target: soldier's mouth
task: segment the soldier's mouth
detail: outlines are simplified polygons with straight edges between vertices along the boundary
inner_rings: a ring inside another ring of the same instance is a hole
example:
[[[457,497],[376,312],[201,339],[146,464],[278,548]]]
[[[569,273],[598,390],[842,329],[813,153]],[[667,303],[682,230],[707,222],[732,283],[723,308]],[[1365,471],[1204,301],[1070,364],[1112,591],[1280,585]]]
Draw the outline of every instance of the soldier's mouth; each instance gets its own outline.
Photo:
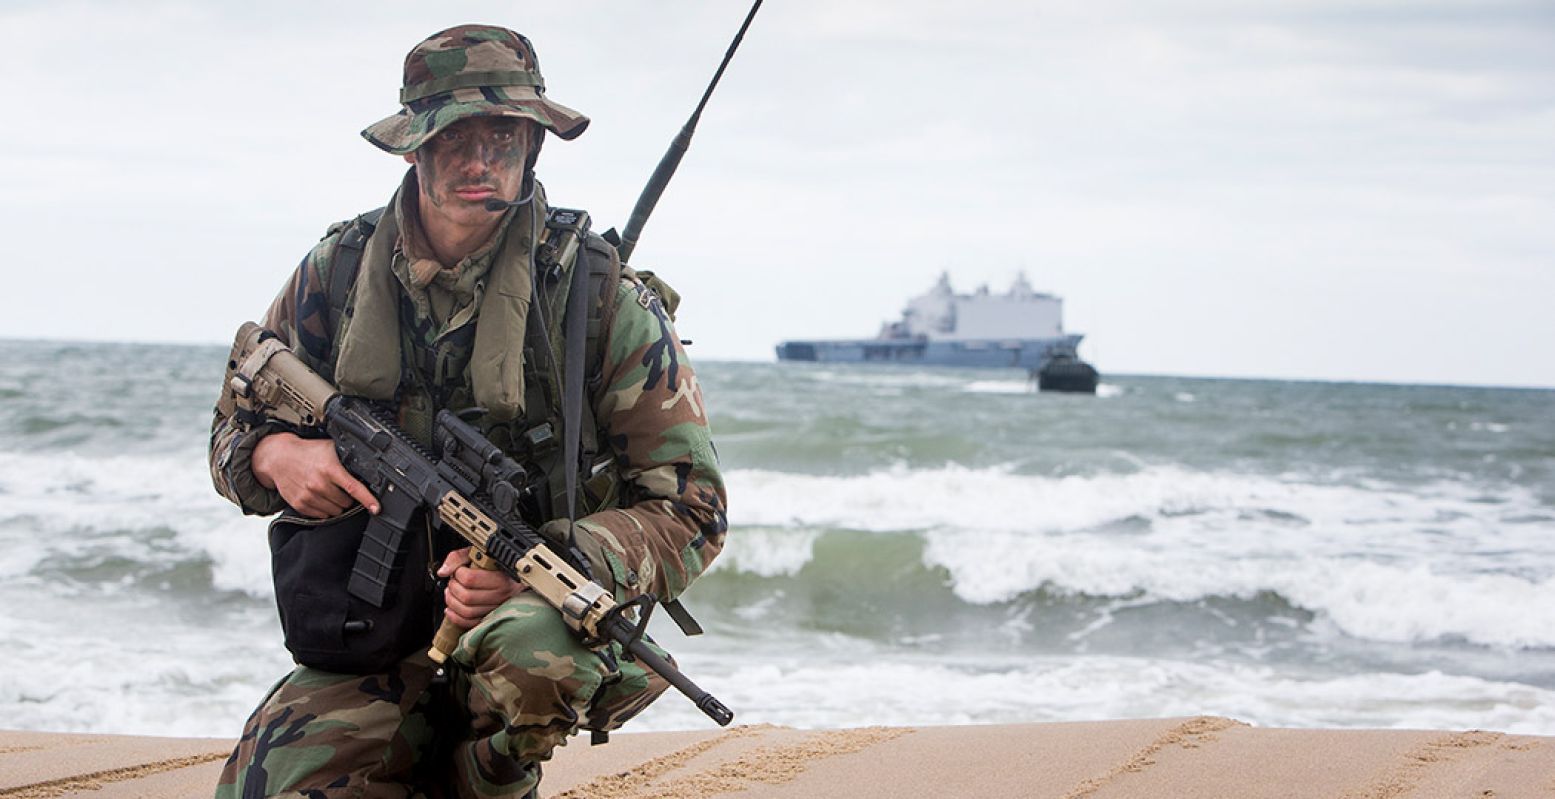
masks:
[[[481,186],[467,186],[454,188],[453,192],[459,199],[469,202],[482,202],[487,199],[496,196],[496,191],[493,187]]]

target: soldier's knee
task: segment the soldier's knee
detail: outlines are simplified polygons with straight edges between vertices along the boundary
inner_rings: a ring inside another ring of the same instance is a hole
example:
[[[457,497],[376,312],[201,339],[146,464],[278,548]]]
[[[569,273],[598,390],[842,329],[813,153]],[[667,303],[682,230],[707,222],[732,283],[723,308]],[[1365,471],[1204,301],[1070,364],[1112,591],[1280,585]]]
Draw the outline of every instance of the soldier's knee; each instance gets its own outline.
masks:
[[[568,693],[589,698],[598,690],[607,671],[599,657],[580,643],[556,610],[531,593],[525,592],[507,601],[461,639],[455,658],[476,674],[499,673],[518,684],[545,682],[563,685]]]
[[[473,667],[478,667],[480,662],[495,656],[527,649],[563,650],[577,645],[559,614],[542,600],[527,591],[510,599],[491,613],[461,638],[455,657]]]

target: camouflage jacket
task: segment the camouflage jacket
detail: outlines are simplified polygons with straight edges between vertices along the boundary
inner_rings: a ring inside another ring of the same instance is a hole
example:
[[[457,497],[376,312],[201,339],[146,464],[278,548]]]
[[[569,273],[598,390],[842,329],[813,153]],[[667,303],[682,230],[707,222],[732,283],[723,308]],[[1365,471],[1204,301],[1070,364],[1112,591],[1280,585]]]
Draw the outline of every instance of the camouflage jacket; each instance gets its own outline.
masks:
[[[726,531],[725,492],[698,383],[682,345],[659,302],[630,274],[622,275],[613,317],[606,320],[604,359],[597,387],[587,396],[623,487],[617,504],[578,520],[578,545],[591,561],[595,575],[623,600],[650,591],[666,602],[673,599],[705,569],[721,548]],[[332,335],[325,322],[329,277],[342,235],[342,226],[336,226],[301,262],[268,310],[260,324],[280,336],[300,357],[323,376],[334,374]],[[278,493],[259,484],[250,467],[254,445],[275,428],[264,425],[249,429],[218,411],[212,425],[209,454],[215,489],[250,514],[268,515],[286,508]],[[454,314],[443,331],[437,322],[419,317],[410,334],[413,340],[446,350],[458,330],[476,324],[469,308]],[[409,273],[403,247],[395,247],[395,274]],[[462,271],[485,269],[469,260],[491,257],[488,247],[459,266]],[[450,396],[471,397],[467,385]],[[429,312],[425,303],[416,303],[418,317]]]

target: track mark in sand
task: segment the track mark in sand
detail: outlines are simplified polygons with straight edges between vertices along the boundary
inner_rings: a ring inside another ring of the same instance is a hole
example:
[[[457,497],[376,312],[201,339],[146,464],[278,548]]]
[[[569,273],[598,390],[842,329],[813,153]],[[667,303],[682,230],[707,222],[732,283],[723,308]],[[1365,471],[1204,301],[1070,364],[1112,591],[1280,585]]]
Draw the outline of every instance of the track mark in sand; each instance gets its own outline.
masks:
[[[717,737],[708,739],[665,756],[636,765],[631,770],[595,779],[585,784],[554,795],[550,799],[610,799],[629,796],[640,783],[655,779],[667,773],[682,767],[694,757],[732,740],[753,735],[763,730],[773,729],[772,725],[747,725],[734,728]]]
[[[224,759],[230,755],[226,751],[183,757],[92,773],[0,790],[0,799],[53,799],[71,792],[101,789],[104,785],[131,780]]]
[[[1196,749],[1219,739],[1215,733],[1234,727],[1247,725],[1242,722],[1220,717],[1205,716],[1194,718],[1169,730],[1138,752],[1130,759],[1102,776],[1086,780],[1066,794],[1063,799],[1083,799],[1124,774],[1141,772],[1156,763],[1155,756],[1164,749],[1174,745],[1183,749]]]
[[[797,779],[815,760],[853,753],[913,732],[913,728],[890,728],[875,727],[821,732],[795,743],[758,748],[736,759],[705,770],[657,784],[645,784],[655,776],[636,770],[601,779],[568,791],[551,799],[707,799],[741,791],[756,783],[778,785]],[[676,753],[668,759],[679,758],[682,753]]]
[[[43,746],[15,746],[13,747],[0,747],[0,755],[13,754],[35,751],[39,751],[47,748]]]
[[[1505,737],[1502,733],[1479,731],[1468,731],[1450,734],[1429,741],[1402,755],[1402,762],[1378,776],[1366,788],[1345,793],[1342,799],[1395,799],[1406,796],[1416,789],[1425,773],[1436,764],[1456,762],[1462,753],[1497,743]],[[1494,792],[1485,792],[1479,796],[1494,796]]]

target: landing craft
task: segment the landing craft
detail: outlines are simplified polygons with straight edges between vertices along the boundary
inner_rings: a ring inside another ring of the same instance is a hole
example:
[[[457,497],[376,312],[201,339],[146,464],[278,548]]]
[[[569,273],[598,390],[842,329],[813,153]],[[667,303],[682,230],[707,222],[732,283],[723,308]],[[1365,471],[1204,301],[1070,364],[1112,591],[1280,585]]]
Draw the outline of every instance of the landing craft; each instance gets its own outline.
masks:
[[[931,291],[910,300],[900,320],[886,323],[874,339],[784,341],[776,347],[779,360],[839,363],[891,363],[972,367],[1015,367],[1027,369],[1042,390],[1094,393],[1099,377],[1096,369],[1079,358],[1076,350],[1083,335],[1062,332],[1062,298],[1034,291],[1021,273],[1008,293],[992,295],[985,285],[972,294],[955,294],[947,274],[943,274]]]

